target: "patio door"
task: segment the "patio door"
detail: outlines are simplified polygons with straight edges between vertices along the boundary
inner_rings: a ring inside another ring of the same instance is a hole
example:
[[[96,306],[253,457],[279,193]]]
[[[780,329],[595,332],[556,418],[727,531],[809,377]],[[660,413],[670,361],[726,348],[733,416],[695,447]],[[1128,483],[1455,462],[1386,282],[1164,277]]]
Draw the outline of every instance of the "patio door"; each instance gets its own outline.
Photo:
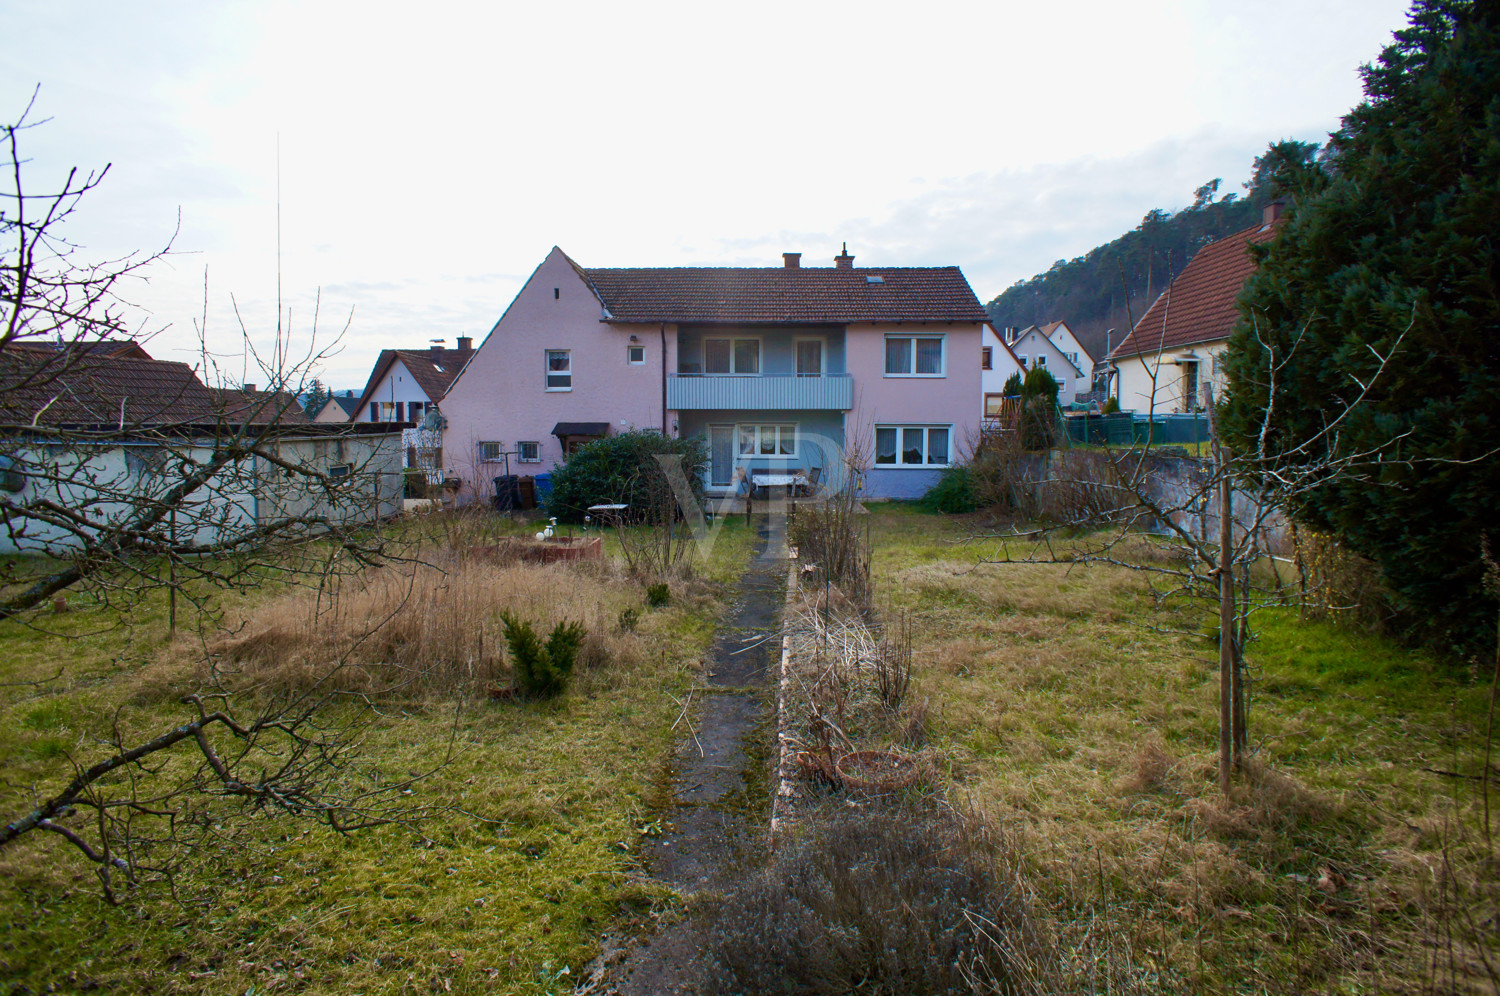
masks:
[[[714,488],[728,488],[733,480],[736,455],[735,439],[737,430],[734,425],[711,425],[709,429],[710,445],[710,485]]]
[[[795,344],[796,373],[800,376],[817,376],[823,374],[823,341],[819,339],[798,339]]]

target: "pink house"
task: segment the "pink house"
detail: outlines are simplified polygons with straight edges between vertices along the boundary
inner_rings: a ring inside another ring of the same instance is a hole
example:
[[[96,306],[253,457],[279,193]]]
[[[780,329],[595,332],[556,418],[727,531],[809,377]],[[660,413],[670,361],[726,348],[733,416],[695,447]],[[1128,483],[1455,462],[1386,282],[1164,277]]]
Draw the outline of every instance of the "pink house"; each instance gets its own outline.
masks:
[[[979,429],[981,330],[988,317],[958,267],[856,268],[846,250],[828,267],[801,267],[800,254],[787,253],[780,268],[584,268],[554,247],[486,337],[443,399],[445,459],[452,474],[480,487],[509,464],[511,473],[545,472],[585,441],[638,427],[703,439],[711,459],[705,482],[711,494],[735,490],[742,472],[821,468],[824,482],[837,483],[848,451],[864,466],[863,486],[871,497],[916,497],[927,491],[943,467],[962,458]]]

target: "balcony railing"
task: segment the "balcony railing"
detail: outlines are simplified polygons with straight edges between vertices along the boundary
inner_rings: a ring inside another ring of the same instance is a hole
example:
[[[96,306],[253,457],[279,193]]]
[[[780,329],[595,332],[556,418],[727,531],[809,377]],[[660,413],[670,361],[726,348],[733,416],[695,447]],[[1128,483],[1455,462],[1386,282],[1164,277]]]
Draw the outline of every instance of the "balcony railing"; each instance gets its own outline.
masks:
[[[848,373],[815,375],[793,374],[731,375],[701,374],[668,374],[667,408],[678,410],[848,410],[852,407],[853,379]]]

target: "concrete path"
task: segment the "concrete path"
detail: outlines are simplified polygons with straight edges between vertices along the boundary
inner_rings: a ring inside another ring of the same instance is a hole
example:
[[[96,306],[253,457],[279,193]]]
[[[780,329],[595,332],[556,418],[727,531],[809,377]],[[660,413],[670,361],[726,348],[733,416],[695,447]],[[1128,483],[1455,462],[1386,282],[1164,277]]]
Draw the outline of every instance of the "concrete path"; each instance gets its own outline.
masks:
[[[704,683],[690,712],[694,729],[678,745],[671,768],[670,803],[662,813],[664,832],[643,845],[642,860],[650,876],[688,894],[719,889],[765,857],[772,765],[767,753],[774,744],[771,675],[781,659],[779,616],[785,596],[787,554],[784,516],[763,517],[758,551],[733,591],[731,608],[710,649]],[[616,992],[623,994],[691,992],[696,972],[684,929],[670,929],[629,952],[610,974]]]

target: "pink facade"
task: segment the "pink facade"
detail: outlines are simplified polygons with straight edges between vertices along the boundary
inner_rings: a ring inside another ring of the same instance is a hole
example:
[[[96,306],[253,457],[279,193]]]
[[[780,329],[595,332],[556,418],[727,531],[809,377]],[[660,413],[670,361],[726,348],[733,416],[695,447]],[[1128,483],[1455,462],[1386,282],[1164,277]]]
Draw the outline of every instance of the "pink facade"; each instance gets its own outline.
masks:
[[[500,453],[509,453],[510,472],[523,474],[546,472],[563,459],[562,442],[551,433],[559,422],[607,422],[613,431],[635,428],[662,428],[662,329],[656,325],[621,326],[602,322],[602,304],[562,251],[555,247],[534,273],[483,342],[440,406],[448,424],[443,437],[446,469],[482,496],[490,479],[504,472],[505,461],[493,458],[495,448],[481,445],[499,443]],[[547,390],[547,351],[568,350],[571,382],[569,390]],[[519,463],[518,445],[521,441],[538,444],[538,463]],[[675,365],[675,330],[667,330],[667,364]],[[642,349],[641,363],[630,363],[629,345]]]
[[[945,464],[965,459],[980,427],[981,321],[867,321],[779,322],[766,319],[629,322],[618,321],[591,281],[613,271],[581,271],[560,249],[553,248],[482,343],[440,406],[447,420],[443,455],[450,475],[464,480],[466,495],[485,496],[490,479],[506,471],[505,454],[512,474],[547,473],[564,458],[562,442],[552,433],[562,423],[607,424],[609,434],[640,428],[735,442],[734,451],[714,447],[713,459],[733,462],[741,471],[784,464],[815,467],[828,459],[817,447],[800,443],[832,436],[844,445],[856,444],[869,466],[865,485],[872,496],[914,497],[926,491]],[[756,370],[748,375],[715,376],[706,361],[705,338],[757,339]],[[779,459],[760,455],[767,425],[792,426],[798,440],[795,454]],[[806,408],[767,410],[752,399],[784,395],[812,402]],[[807,374],[795,343],[818,337],[817,374]],[[877,438],[901,449],[882,466],[876,458]],[[761,426],[754,452],[742,448],[748,427]],[[709,490],[722,489],[728,477],[719,466]],[[948,270],[971,302],[974,297],[956,270]],[[903,362],[911,369],[905,374],[888,369]],[[865,277],[857,277],[856,293],[864,293]],[[933,372],[938,348],[942,365]]]

